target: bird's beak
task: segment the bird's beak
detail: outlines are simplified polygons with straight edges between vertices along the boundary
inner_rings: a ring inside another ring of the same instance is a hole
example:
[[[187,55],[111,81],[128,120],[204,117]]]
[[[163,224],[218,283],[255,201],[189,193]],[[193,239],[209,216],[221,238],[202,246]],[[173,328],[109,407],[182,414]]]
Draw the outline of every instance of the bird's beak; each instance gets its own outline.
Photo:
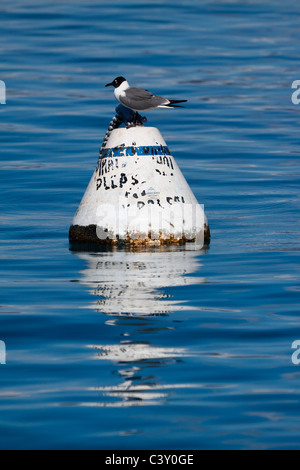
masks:
[[[113,83],[109,83],[105,85],[105,87],[112,86],[113,86]]]

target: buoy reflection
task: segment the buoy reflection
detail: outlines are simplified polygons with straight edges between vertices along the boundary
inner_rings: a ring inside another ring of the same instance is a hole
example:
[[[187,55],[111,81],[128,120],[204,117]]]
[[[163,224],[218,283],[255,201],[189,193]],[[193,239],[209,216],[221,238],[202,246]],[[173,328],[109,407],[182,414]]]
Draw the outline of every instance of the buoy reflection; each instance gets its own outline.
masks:
[[[82,273],[81,282],[91,288],[91,293],[96,299],[89,307],[109,315],[163,315],[182,308],[181,304],[164,293],[163,288],[196,284],[204,282],[204,278],[188,276],[199,269],[200,263],[196,251],[182,251],[152,252],[133,252],[123,251],[105,252],[92,254],[88,253],[79,253],[78,256],[86,261],[87,267]],[[185,309],[189,308],[185,305]]]
[[[85,346],[91,350],[91,360],[110,361],[113,369],[120,379],[120,383],[111,385],[99,383],[88,389],[92,394],[92,398],[80,406],[119,407],[163,405],[174,390],[182,388],[195,388],[198,384],[180,383],[162,383],[155,371],[159,368],[161,377],[163,367],[177,362],[194,355],[193,351],[179,345],[172,347],[153,344],[156,339],[156,332],[160,329],[171,330],[177,327],[164,324],[148,324],[152,316],[168,316],[177,310],[193,308],[167,294],[164,290],[168,287],[193,285],[203,283],[205,278],[190,276],[201,267],[199,252],[183,250],[155,251],[150,252],[108,251],[97,253],[76,253],[79,257],[85,261],[87,266],[81,273],[82,277],[80,282],[89,287],[93,300],[88,307],[106,315],[105,325],[116,326],[122,331],[118,344],[90,344]],[[131,322],[123,321],[130,316],[137,319],[139,326]],[[141,328],[141,322],[146,324]]]

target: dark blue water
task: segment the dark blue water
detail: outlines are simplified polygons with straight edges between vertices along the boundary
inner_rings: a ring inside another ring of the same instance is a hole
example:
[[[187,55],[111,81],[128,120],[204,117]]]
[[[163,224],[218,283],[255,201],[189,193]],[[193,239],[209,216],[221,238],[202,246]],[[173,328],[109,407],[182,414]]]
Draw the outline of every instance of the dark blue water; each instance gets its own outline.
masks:
[[[157,1],[54,1],[49,4],[29,0],[1,1],[0,79],[7,85],[7,105],[0,105],[1,172],[0,199],[0,339],[7,344],[6,365],[0,365],[0,448],[193,449],[263,449],[298,448],[300,443],[300,367],[291,362],[293,340],[300,339],[299,201],[299,108],[291,103],[291,83],[299,78],[300,5],[293,0],[202,1],[166,0],[163,5]],[[208,250],[198,252],[178,249],[137,252],[70,252],[67,231],[97,162],[98,150],[116,105],[111,90],[103,86],[118,75],[125,75],[130,83],[169,97],[190,100],[185,109],[148,114],[148,124],[159,128],[199,201],[205,205],[213,239]]]

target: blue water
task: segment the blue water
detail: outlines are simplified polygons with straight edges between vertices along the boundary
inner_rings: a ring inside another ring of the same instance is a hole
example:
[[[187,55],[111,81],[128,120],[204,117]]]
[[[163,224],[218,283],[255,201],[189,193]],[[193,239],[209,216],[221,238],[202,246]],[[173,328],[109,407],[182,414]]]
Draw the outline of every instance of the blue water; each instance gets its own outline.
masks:
[[[183,0],[109,1],[53,1],[48,4],[31,0],[1,0],[0,79],[6,81],[7,105],[0,105],[1,172],[0,201],[0,339],[6,343],[6,365],[0,365],[0,448],[189,449],[265,449],[300,448],[300,366],[292,364],[292,342],[300,338],[299,201],[299,108],[291,103],[291,85],[299,76],[300,6],[295,0],[223,0],[192,2]],[[68,229],[97,162],[98,150],[117,103],[106,83],[123,74],[133,86],[144,86],[160,95],[190,100],[185,109],[148,113],[148,125],[158,127],[209,219],[212,236],[210,248],[199,252],[178,249],[135,252],[75,252],[69,250]]]

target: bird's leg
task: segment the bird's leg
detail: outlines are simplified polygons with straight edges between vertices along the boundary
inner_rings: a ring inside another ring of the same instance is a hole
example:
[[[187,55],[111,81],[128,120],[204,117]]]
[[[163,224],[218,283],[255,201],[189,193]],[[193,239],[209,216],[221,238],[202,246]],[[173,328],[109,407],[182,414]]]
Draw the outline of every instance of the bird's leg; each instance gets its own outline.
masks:
[[[138,125],[143,125],[144,122],[147,122],[147,119],[145,117],[141,117],[138,112],[134,112],[133,118],[131,123],[128,122],[126,128],[135,127]]]
[[[127,123],[127,127],[126,125],[127,128],[133,127],[136,127],[137,124],[138,114],[136,111],[133,116],[132,122],[131,123]]]
[[[136,126],[137,125],[138,117],[138,112],[135,112],[133,120],[133,125]]]

